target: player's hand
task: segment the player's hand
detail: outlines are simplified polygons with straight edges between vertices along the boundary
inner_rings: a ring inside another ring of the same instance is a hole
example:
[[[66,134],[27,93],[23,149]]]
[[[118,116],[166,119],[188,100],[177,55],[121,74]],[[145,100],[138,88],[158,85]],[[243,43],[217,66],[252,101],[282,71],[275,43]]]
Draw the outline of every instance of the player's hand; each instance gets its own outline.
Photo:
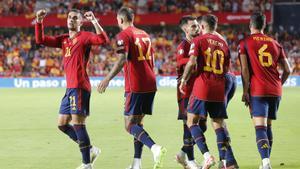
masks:
[[[186,82],[181,82],[179,87],[179,91],[183,94],[185,94],[184,87],[186,84]]]
[[[84,16],[87,20],[91,22],[96,21],[97,21],[97,20],[92,11],[89,11],[85,13]]]
[[[242,103],[243,102],[246,104],[244,105],[248,107],[250,103],[250,98],[249,93],[243,93],[242,99]]]
[[[44,19],[47,14],[46,10],[45,9],[41,9],[42,10],[38,10],[36,13],[36,18],[38,23],[39,21],[39,23]]]
[[[98,84],[97,89],[97,91],[100,93],[104,93],[109,84],[109,82],[110,80],[106,78],[105,78]]]

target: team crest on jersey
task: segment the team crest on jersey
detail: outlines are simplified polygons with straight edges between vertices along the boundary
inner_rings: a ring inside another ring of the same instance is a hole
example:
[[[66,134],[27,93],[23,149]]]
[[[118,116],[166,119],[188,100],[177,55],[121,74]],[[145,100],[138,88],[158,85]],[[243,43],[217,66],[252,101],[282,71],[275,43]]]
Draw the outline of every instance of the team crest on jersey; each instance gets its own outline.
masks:
[[[181,48],[178,52],[179,55],[182,55],[184,52],[183,48],[182,50]]]
[[[117,43],[118,46],[122,46],[124,42],[122,41],[124,40],[118,40]]]
[[[190,49],[192,49],[196,46],[195,45],[193,42],[190,47]]]

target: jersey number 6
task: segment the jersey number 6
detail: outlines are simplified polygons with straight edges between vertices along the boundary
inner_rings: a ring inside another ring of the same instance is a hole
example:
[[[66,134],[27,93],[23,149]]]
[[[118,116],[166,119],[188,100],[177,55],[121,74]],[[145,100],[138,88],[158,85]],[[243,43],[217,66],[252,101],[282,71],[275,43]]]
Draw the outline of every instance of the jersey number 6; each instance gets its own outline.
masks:
[[[273,61],[272,59],[272,55],[268,52],[264,51],[269,47],[267,46],[269,45],[265,44],[258,50],[259,58],[259,60],[262,66],[265,67],[269,67],[271,66]],[[265,58],[267,59],[264,59]]]

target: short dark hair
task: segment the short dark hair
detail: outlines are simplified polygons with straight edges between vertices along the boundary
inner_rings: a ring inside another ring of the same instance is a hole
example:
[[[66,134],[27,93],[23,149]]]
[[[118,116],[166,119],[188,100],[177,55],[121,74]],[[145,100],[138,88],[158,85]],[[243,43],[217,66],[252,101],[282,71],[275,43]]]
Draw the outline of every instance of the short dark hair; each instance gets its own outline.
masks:
[[[189,22],[187,21],[191,21],[196,20],[196,18],[190,15],[186,15],[184,16],[180,19],[179,26],[181,27],[186,24]]]
[[[264,29],[266,22],[266,16],[261,12],[255,12],[251,15],[250,20],[250,25],[259,30],[260,30]]]
[[[208,25],[210,30],[216,30],[218,23],[218,19],[215,15],[209,14],[202,16],[200,20],[201,21],[206,22]]]
[[[118,15],[123,16],[128,20],[126,21],[132,22],[134,18],[134,12],[131,8],[127,7],[122,7],[121,10],[120,8],[117,14]]]
[[[196,21],[200,23],[202,21],[202,17],[204,16],[198,16],[196,20],[198,20]]]
[[[78,13],[82,16],[83,16],[82,12],[80,10],[76,9],[71,9],[69,12],[69,13],[72,12]]]

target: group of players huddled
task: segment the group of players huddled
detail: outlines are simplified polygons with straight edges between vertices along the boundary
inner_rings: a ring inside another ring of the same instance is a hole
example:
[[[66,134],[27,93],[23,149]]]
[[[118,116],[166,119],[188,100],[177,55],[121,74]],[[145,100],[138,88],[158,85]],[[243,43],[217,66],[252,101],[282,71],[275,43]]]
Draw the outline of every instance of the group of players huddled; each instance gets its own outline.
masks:
[[[177,93],[179,113],[177,118],[183,121],[183,145],[176,157],[176,161],[186,169],[208,169],[216,164],[216,159],[210,154],[204,134],[207,127],[206,120],[209,114],[212,126],[216,134],[219,153],[219,169],[236,169],[240,167],[234,157],[229,135],[224,119],[227,119],[227,106],[234,94],[236,87],[236,80],[234,75],[230,73],[230,53],[227,43],[221,35],[216,32],[218,21],[216,16],[208,14],[197,18],[190,16],[182,16],[179,25],[185,34],[185,38],[177,48],[177,64],[178,82]],[[58,121],[58,128],[78,144],[82,155],[82,164],[76,169],[92,169],[95,161],[101,152],[99,148],[92,146],[85,125],[86,118],[89,114],[89,106],[91,87],[86,70],[92,45],[101,45],[109,43],[109,39],[92,12],[83,13],[75,9],[68,12],[67,24],[69,32],[65,34],[56,36],[44,36],[43,20],[46,15],[46,10],[39,10],[36,15],[36,22],[35,29],[36,43],[51,47],[62,48],[63,52],[63,64],[66,75],[67,89],[60,106]],[[154,160],[153,169],[163,168],[163,162],[167,149],[157,144],[143,128],[143,119],[145,115],[151,115],[155,94],[157,89],[154,69],[154,50],[151,45],[151,39],[146,32],[134,26],[134,11],[127,7],[122,7],[117,14],[118,25],[122,31],[117,35],[117,49],[118,59],[109,73],[98,85],[97,89],[99,93],[104,93],[110,82],[123,68],[125,79],[125,107],[124,114],[126,130],[134,137],[134,159],[128,169],[141,169],[141,158],[144,144],[152,151]],[[243,89],[242,101],[250,107],[251,117],[255,126],[257,146],[262,160],[261,169],[271,169],[270,156],[273,139],[271,127],[272,121],[276,119],[276,115],[281,97],[282,86],[290,74],[290,67],[282,47],[273,39],[263,34],[266,22],[265,16],[259,12],[255,12],[250,19],[250,27],[251,35],[240,42],[239,53],[242,71]],[[94,25],[97,34],[80,30],[85,18]],[[204,158],[201,166],[195,161],[193,147],[196,143]],[[277,68],[279,63],[284,70],[280,77]]]

